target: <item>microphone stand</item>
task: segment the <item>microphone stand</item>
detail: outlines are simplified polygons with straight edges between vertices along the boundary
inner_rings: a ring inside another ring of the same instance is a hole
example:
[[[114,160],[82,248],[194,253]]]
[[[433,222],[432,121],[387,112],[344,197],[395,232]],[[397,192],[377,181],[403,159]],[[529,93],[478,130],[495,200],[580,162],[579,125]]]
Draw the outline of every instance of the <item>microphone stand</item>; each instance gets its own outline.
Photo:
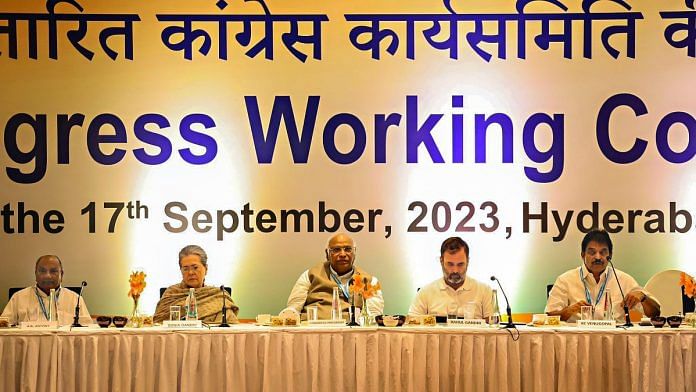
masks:
[[[623,291],[618,279],[618,275],[616,274],[616,270],[611,260],[611,257],[607,257],[607,259],[613,271],[617,284],[619,288],[623,303],[623,307],[625,315],[625,324],[621,326],[624,327],[632,327],[633,323],[631,322],[630,317],[628,306],[626,305],[625,298]]]
[[[350,310],[349,321],[347,325],[348,326],[360,326],[360,324],[356,322],[355,301],[355,297],[358,293],[355,293],[351,296],[350,301],[350,306],[349,304]],[[353,284],[353,281],[352,276],[349,281],[349,287]],[[365,306],[364,302],[362,306]],[[349,288],[349,293],[350,293],[350,289]]]
[[[80,301],[82,294],[82,292],[87,283],[86,281],[82,281],[80,288],[80,294],[79,292],[77,304],[75,308],[75,312],[73,324],[72,323],[71,327],[82,327],[84,326],[79,323],[80,305]]]
[[[222,321],[219,327],[230,327],[230,326],[227,322],[227,317],[226,312],[227,314],[226,303],[226,298],[225,294],[224,285],[220,286],[223,298],[222,315]]]
[[[510,303],[504,291],[500,282],[495,276],[491,276],[491,280],[497,282],[503,294],[506,301],[506,311],[508,318],[508,322],[505,324],[500,327],[502,328],[516,328],[512,320],[512,317]]]

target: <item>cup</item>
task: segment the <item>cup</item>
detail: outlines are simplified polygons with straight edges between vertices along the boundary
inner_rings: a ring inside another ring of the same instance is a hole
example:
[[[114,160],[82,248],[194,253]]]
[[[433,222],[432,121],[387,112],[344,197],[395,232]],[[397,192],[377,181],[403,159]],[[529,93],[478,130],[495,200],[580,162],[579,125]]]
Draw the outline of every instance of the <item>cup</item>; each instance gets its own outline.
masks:
[[[177,321],[181,320],[181,306],[177,305],[173,305],[171,306],[170,307],[170,321]]]
[[[270,325],[271,323],[271,315],[269,314],[260,314],[256,316],[256,323],[260,325]]]
[[[457,318],[458,304],[455,302],[453,302],[447,305],[447,318],[451,320],[451,319],[455,319]]]
[[[667,317],[667,322],[671,328],[677,328],[681,325],[682,321],[682,316],[678,315],[675,315]]]
[[[463,319],[475,319],[476,317],[476,311],[477,307],[476,303],[470,302],[469,303],[465,303],[462,307],[460,307],[457,314]]]
[[[690,313],[686,313],[684,317],[684,324],[691,327],[696,327],[696,313],[692,312],[688,312]]]
[[[542,326],[546,323],[547,315],[545,314],[534,314],[532,320],[532,324],[535,326]]]
[[[111,319],[113,320],[113,324],[118,328],[124,328],[128,321],[128,318],[123,316],[115,316]]]
[[[580,320],[593,320],[593,316],[592,306],[581,306],[580,316]]]
[[[318,306],[314,305],[312,306],[308,306],[307,309],[307,320],[310,321],[316,321],[319,319],[318,316]]]
[[[154,324],[152,315],[142,315],[142,326],[145,327],[153,327]]]
[[[101,315],[103,316],[98,316],[96,319],[97,323],[101,328],[105,328],[109,327],[112,322],[112,317],[108,316],[105,316]]]

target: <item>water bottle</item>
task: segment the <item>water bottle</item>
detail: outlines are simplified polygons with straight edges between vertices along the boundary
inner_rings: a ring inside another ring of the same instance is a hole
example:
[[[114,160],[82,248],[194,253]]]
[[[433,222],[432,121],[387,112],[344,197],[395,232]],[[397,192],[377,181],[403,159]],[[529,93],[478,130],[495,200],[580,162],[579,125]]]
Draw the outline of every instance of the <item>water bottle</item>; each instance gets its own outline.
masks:
[[[190,288],[189,291],[188,297],[187,297],[185,306],[186,308],[186,320],[198,320],[198,315],[196,301],[195,292],[195,288]]]
[[[334,286],[333,290],[332,303],[332,320],[339,320],[343,318],[342,316],[340,296],[339,293],[339,288]]]
[[[492,309],[493,311],[490,317],[489,322],[490,326],[497,326],[500,322],[500,311],[498,302],[497,291],[498,290],[494,289],[492,291]]]
[[[604,320],[614,320],[613,313],[613,303],[610,289],[606,289],[605,293],[604,314]]]
[[[48,321],[53,322],[57,321],[56,308],[56,290],[54,289],[50,289],[49,298],[49,317]]]

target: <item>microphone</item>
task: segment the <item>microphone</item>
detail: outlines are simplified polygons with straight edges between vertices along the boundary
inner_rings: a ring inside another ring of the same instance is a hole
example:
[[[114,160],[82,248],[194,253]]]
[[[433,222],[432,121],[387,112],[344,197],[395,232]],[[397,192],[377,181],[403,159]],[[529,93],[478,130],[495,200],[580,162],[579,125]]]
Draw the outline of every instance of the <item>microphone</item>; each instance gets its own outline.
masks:
[[[84,326],[79,323],[80,305],[80,301],[84,287],[88,286],[86,281],[81,281],[80,291],[78,295],[78,300],[75,309],[75,314],[73,323],[70,327],[82,327]]]
[[[502,327],[505,328],[515,328],[515,326],[512,320],[512,316],[511,312],[510,303],[504,291],[500,282],[495,276],[491,276],[490,279],[497,282],[503,294],[507,304],[506,311],[508,318],[508,322]]]
[[[227,317],[226,313],[227,311],[226,306],[226,302],[225,289],[224,285],[221,285],[220,288],[222,295],[223,299],[222,312],[222,321],[219,327],[230,327],[230,326],[227,322]]]
[[[631,327],[634,325],[633,324],[630,319],[630,316],[628,307],[623,299],[625,299],[624,293],[620,284],[616,270],[611,260],[611,256],[608,256],[607,259],[614,273],[615,278],[620,291],[621,297],[623,302],[623,306],[625,315],[625,321],[624,327]]]

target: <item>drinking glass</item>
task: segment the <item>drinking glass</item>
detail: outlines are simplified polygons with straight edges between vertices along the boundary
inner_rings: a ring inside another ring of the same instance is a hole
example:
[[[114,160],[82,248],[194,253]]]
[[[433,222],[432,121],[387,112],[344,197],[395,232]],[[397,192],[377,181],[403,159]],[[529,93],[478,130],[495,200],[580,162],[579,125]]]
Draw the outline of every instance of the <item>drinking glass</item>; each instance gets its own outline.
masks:
[[[457,318],[458,304],[455,302],[453,302],[448,304],[447,309],[447,318],[450,319],[455,319]]]
[[[177,321],[181,320],[181,306],[177,305],[172,305],[174,306],[170,306],[170,320],[173,321]]]
[[[318,319],[318,306],[314,305],[316,306],[308,306],[307,309],[307,320],[310,321],[317,321]]]
[[[593,320],[594,316],[592,306],[581,306],[580,319],[583,320]]]

